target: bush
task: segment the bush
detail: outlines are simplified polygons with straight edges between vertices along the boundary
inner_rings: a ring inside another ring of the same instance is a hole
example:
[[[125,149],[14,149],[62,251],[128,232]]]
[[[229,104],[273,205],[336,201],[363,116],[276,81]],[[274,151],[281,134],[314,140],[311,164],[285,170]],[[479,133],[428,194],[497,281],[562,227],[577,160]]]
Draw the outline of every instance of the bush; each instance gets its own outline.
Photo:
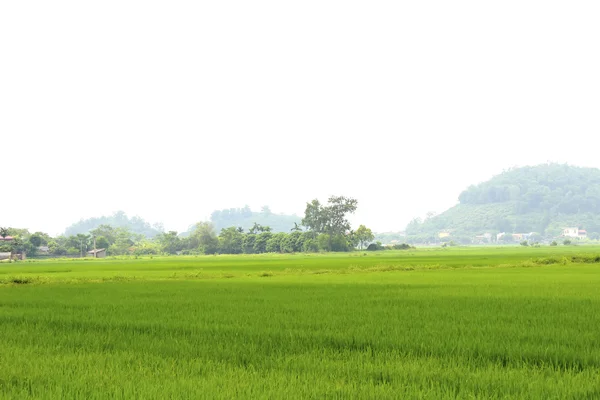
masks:
[[[529,243],[527,241],[523,241],[519,243],[521,244],[519,245],[524,246],[529,246]]]
[[[559,244],[555,241],[552,241],[550,244],[550,246],[556,246]]]
[[[395,244],[391,247],[395,250],[403,250],[414,249],[415,247],[405,243],[401,243],[403,244]]]
[[[567,239],[563,241],[563,243],[565,246],[570,245],[572,244],[571,240]]]
[[[383,250],[384,248],[381,244],[380,242],[376,242],[378,243],[373,243],[369,244],[369,245],[366,250],[369,251],[374,251]]]

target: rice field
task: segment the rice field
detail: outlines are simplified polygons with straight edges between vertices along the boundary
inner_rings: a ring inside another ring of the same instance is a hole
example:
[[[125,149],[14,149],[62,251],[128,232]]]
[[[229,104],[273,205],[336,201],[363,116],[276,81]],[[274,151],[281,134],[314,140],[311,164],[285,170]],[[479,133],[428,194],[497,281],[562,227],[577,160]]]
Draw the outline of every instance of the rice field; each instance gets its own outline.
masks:
[[[574,247],[548,248],[499,248],[418,250],[409,252],[353,253],[349,254],[173,257],[146,259],[65,260],[0,264],[0,398],[113,398],[132,399],[195,398],[299,398],[600,399],[600,256],[600,248]]]

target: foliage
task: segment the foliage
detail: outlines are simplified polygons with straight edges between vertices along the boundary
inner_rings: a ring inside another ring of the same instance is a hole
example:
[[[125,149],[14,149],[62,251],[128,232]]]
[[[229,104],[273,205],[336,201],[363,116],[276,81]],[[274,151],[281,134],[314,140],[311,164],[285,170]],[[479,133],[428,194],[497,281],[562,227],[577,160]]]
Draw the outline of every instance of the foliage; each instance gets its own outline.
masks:
[[[219,210],[214,211],[211,215],[210,220],[216,231],[233,226],[240,227],[245,230],[249,230],[256,226],[268,226],[275,232],[287,232],[300,222],[300,218],[294,215],[274,214],[268,206],[264,206],[260,212],[254,212],[247,206],[241,208],[235,208]]]
[[[465,236],[470,238],[483,233],[521,233],[538,232],[542,237],[552,238],[561,234],[563,228],[570,226],[581,227],[591,233],[600,232],[600,170],[592,168],[582,168],[557,164],[544,164],[536,166],[511,169],[483,183],[469,187],[459,197],[459,204],[442,213],[423,220],[415,219],[407,225],[406,232],[410,237],[408,241],[415,242],[414,238],[427,238],[434,242],[438,241],[437,234],[444,230],[452,230],[452,236]]]
[[[219,246],[219,241],[215,233],[214,228],[212,224],[208,222],[200,222],[195,225],[190,237],[191,239],[189,248],[196,248],[204,254],[214,254],[218,252]]]
[[[379,242],[375,242],[377,243],[370,243],[366,249],[368,251],[374,251],[383,250],[386,248]]]
[[[110,226],[114,228],[125,228],[133,233],[142,235],[149,238],[152,238],[165,230],[161,224],[156,224],[152,225],[140,217],[138,216],[129,217],[122,211],[118,211],[113,214],[114,215],[91,218],[74,223],[65,230],[65,236],[70,236],[78,234],[87,234],[94,230],[96,230],[102,226]]]
[[[347,214],[352,214],[356,211],[358,203],[356,199],[340,196],[331,196],[328,200],[327,205],[322,205],[317,198],[307,204],[302,224],[311,230],[319,234],[328,234],[330,238],[345,234],[350,228],[350,224],[347,218]]]
[[[370,242],[374,240],[375,237],[371,230],[372,229],[367,228],[363,225],[360,225],[358,229],[356,230],[355,234],[358,241],[359,247],[360,250]]]

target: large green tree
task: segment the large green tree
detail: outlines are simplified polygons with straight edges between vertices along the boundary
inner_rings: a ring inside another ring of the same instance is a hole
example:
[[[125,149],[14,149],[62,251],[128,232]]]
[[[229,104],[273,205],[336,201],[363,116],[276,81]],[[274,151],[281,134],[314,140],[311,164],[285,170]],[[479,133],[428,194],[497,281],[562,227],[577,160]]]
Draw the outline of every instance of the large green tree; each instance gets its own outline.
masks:
[[[237,254],[242,253],[243,249],[243,234],[235,227],[231,227],[222,229],[219,236],[219,248],[222,253],[231,254]]]
[[[193,242],[191,243],[196,249],[205,254],[215,254],[218,250],[219,245],[219,241],[213,227],[212,223],[208,222],[200,222],[195,225],[191,235]]]
[[[369,242],[373,241],[375,236],[374,235],[370,229],[363,225],[360,225],[358,229],[354,232],[354,236],[355,236],[358,242],[360,250],[361,249],[363,249]]]
[[[329,235],[329,244],[331,246],[334,236],[343,235],[350,229],[350,224],[347,218],[348,214],[352,214],[357,210],[358,201],[352,198],[343,196],[331,196],[326,205],[322,205],[317,198],[308,203],[305,210],[305,216],[302,221],[302,224],[318,234],[325,234]]]

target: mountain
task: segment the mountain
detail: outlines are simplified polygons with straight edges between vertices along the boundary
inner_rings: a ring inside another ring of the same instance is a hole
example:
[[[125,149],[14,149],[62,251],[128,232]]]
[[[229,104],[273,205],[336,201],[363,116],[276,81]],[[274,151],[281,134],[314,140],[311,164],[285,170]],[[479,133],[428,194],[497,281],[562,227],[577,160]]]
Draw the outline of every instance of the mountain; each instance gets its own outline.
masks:
[[[559,235],[563,228],[572,226],[587,230],[591,238],[600,237],[600,170],[595,168],[585,168],[559,164],[543,164],[541,165],[509,169],[485,182],[471,186],[459,195],[459,204],[440,214],[428,217],[423,221],[416,219],[410,222],[406,229],[406,234],[414,240],[434,240],[446,232],[451,236],[464,239],[487,233],[521,233],[536,232],[543,236],[552,237]]]
[[[263,226],[270,226],[273,232],[289,232],[293,228],[295,223],[300,224],[302,218],[295,215],[276,214],[272,212],[268,206],[263,206],[260,212],[252,212],[249,207],[245,206],[244,208],[238,208],[226,209],[214,211],[211,215],[211,221],[217,233],[224,228],[233,227],[241,227],[245,230],[249,230],[256,223]]]
[[[130,218],[122,211],[116,211],[113,215],[109,216],[94,217],[77,222],[65,229],[65,236],[80,234],[88,234],[90,230],[95,229],[101,225],[109,225],[115,228],[120,227],[127,228],[133,233],[145,235],[146,237],[151,238],[164,231],[164,229],[161,224],[152,225],[140,217],[136,216]]]

